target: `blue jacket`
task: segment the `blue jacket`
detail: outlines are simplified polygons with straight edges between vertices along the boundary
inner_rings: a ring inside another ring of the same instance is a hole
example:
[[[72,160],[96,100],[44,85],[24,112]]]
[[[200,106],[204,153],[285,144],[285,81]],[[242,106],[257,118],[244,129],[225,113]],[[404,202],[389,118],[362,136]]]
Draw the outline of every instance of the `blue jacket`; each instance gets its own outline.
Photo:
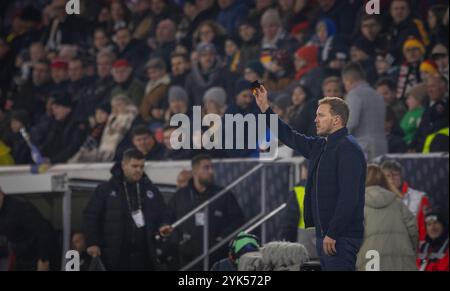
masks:
[[[278,138],[286,145],[302,154],[309,162],[309,174],[306,186],[305,204],[305,227],[311,227],[315,226],[317,235],[323,237],[328,236],[333,239],[341,237],[363,238],[364,232],[364,211],[365,197],[366,161],[362,150],[353,137],[349,135],[346,128],[341,129],[331,135],[326,139],[322,137],[309,137],[299,133],[279,119],[278,126]],[[267,126],[270,126],[269,117],[273,112],[270,108],[266,113]]]

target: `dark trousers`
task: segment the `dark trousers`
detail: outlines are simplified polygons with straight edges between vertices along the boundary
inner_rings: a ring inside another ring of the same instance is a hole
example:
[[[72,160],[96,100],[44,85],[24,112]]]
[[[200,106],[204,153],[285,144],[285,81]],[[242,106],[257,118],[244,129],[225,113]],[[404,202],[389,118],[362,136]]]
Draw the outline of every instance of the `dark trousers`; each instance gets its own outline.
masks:
[[[317,237],[317,246],[316,244],[317,251],[320,261],[322,271],[355,271],[356,265],[357,255],[362,244],[363,240],[356,238],[338,238],[336,241],[336,254],[332,256],[328,256],[324,253],[323,246],[323,238]]]

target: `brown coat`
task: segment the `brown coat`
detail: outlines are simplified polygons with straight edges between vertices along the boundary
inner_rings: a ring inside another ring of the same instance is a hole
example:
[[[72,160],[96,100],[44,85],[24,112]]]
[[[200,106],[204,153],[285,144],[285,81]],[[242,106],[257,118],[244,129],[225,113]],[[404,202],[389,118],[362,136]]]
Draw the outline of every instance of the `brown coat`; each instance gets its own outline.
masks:
[[[164,77],[153,86],[149,84],[147,87],[145,96],[144,97],[139,108],[139,112],[141,116],[146,122],[150,121],[151,117],[151,111],[153,107],[159,103],[163,98],[167,98],[167,94],[169,87],[170,83],[170,79],[168,77]]]

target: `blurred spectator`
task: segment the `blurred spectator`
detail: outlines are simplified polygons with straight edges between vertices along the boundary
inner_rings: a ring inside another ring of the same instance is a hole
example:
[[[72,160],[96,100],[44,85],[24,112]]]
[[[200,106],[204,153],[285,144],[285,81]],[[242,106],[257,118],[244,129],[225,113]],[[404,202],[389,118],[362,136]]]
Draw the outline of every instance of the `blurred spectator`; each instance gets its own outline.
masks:
[[[227,111],[227,95],[224,89],[220,87],[215,87],[208,89],[205,93],[203,97],[203,107],[204,113],[205,115],[210,114],[216,114],[220,116],[224,116],[226,109]]]
[[[154,41],[150,41],[150,47],[152,50],[151,54],[152,58],[159,58],[163,59],[166,65],[170,65],[170,57],[176,46],[176,24],[173,20],[169,19],[161,20],[156,28],[156,36]],[[156,1],[162,1],[158,0]]]
[[[339,77],[331,76],[333,77],[329,77],[323,81],[322,88],[323,93],[324,97],[337,97],[343,99],[344,99],[345,92],[344,85]]]
[[[218,4],[221,9],[217,17],[217,22],[229,32],[234,32],[237,30],[239,21],[244,18],[248,15],[248,9],[247,5],[244,1],[234,0],[218,0]]]
[[[443,76],[436,76],[429,79],[426,84],[428,97],[430,101],[422,117],[422,119],[416,134],[411,145],[411,149],[424,153],[435,152],[448,152],[449,148],[449,139],[448,130],[449,124],[448,87],[448,82]]]
[[[427,232],[426,239],[420,247],[417,261],[417,265],[420,271],[449,271],[449,249],[448,242],[449,244],[448,223],[446,219],[445,219],[438,209],[430,209],[426,214],[425,218],[426,230]]]
[[[444,43],[448,42],[448,36],[449,32],[448,30],[448,26],[445,26],[444,21],[445,14],[448,8],[448,5],[439,5],[439,4],[431,7],[428,11],[427,19],[428,27],[430,34],[430,43],[429,47],[431,48],[438,43]]]
[[[319,51],[319,55],[321,55],[325,47],[329,47],[337,33],[337,28],[335,23],[332,19],[328,18],[322,18],[317,22],[315,29],[315,33],[308,44],[309,45],[317,47]]]
[[[418,270],[415,263],[418,240],[416,220],[414,216],[403,203],[397,199],[397,190],[390,183],[378,165],[369,165],[366,182],[366,188],[364,216],[365,231],[363,244],[358,254],[357,269],[361,271],[366,271],[367,260],[366,255],[369,250],[376,250],[379,254],[379,271],[411,271]]]
[[[98,28],[94,30],[93,41],[93,46],[90,51],[91,55],[95,56],[102,51],[107,50],[112,52],[114,49],[113,45],[111,42],[110,37],[106,30],[103,28]]]
[[[180,114],[187,114],[190,118],[192,115],[192,111],[189,106],[189,99],[187,93],[183,87],[177,86],[171,86],[168,91],[168,104],[169,102],[168,108],[165,114],[165,118],[166,124],[169,124],[171,119],[173,115]]]
[[[294,88],[290,97],[291,101],[291,104],[287,110],[287,118],[288,122],[286,122],[292,126],[292,127],[297,128],[297,124],[296,124],[301,117],[303,113],[303,109],[304,109],[309,97],[311,97],[309,95],[303,87],[297,84]]]
[[[241,61],[241,53],[239,47],[239,43],[240,43],[239,39],[232,37],[227,37],[226,41],[225,42],[225,65],[230,72],[235,73],[242,73],[243,69],[243,64]]]
[[[97,161],[102,162],[107,162],[112,161],[115,156],[119,144],[124,138],[128,130],[131,128],[133,121],[137,115],[137,109],[129,98],[123,95],[117,95],[111,99],[111,105],[112,111],[109,117],[101,139],[98,152]]]
[[[205,155],[199,155],[192,159],[192,174],[193,178],[189,181],[187,186],[177,191],[172,199],[170,200],[169,205],[172,221],[178,220],[191,210],[207,200],[223,189],[214,183],[214,171],[212,162],[210,157]],[[233,231],[242,225],[244,219],[242,211],[233,193],[229,192],[209,206],[209,225],[210,229],[209,244],[214,245],[222,240]],[[205,217],[198,215],[180,226],[175,232],[178,236],[180,241],[180,265],[184,266],[202,253],[202,233]],[[210,261],[215,262],[227,255],[226,247],[222,247],[210,256]],[[191,269],[196,270],[201,269],[201,264],[197,264]]]
[[[202,102],[202,98],[205,92],[210,88],[217,86],[223,87],[228,93],[233,91],[235,77],[231,75],[223,68],[215,47],[213,44],[200,44],[197,48],[197,52],[199,56],[198,60],[193,63],[191,74],[187,75],[185,87],[191,100],[191,105],[200,105]]]
[[[421,80],[426,83],[430,76],[438,76],[439,74],[439,70],[437,64],[432,60],[425,60],[420,64],[420,68]]]
[[[399,63],[401,58],[401,54],[405,49],[404,45],[410,36],[412,36],[416,38],[418,42],[428,45],[428,36],[423,23],[418,19],[414,19],[411,12],[410,2],[406,0],[393,0],[391,3],[389,12],[391,20],[390,24],[385,27],[388,27],[387,34],[387,38],[390,52]]]
[[[132,149],[125,152],[121,163],[117,162],[111,170],[112,177],[109,181],[98,186],[87,205],[83,214],[83,224],[86,237],[87,252],[92,258],[101,257],[107,270],[157,270],[155,235],[166,236],[171,229],[167,224],[168,220],[165,203],[158,189],[147,176],[144,171],[145,160],[143,154],[137,150]],[[125,199],[118,199],[118,197],[125,197]]]
[[[372,53],[385,51],[386,47],[386,41],[382,34],[383,25],[382,20],[379,16],[375,15],[370,15],[364,14],[361,19],[360,28],[360,36],[359,41],[363,46],[371,48]],[[374,55],[372,54],[369,56],[374,57]]]
[[[79,163],[96,162],[98,158],[98,151],[101,141],[101,139],[111,112],[111,106],[109,102],[105,102],[100,104],[95,107],[95,112],[94,123],[90,127],[90,131],[86,139],[83,144],[79,150],[69,161],[69,163]]]
[[[436,63],[438,67],[439,71],[440,74],[444,76],[448,81],[449,79],[449,64],[448,49],[444,44],[440,43],[434,46],[431,53],[431,57]]]
[[[384,129],[386,110],[383,99],[365,80],[364,72],[359,64],[352,63],[343,69],[342,76],[343,81],[347,94],[345,100],[349,107],[350,115],[347,127],[350,133],[355,137],[365,153],[368,161],[387,153],[387,144]]]
[[[408,110],[401,120],[400,125],[405,135],[404,140],[409,147],[415,136],[421,121],[423,114],[425,110],[424,106],[426,97],[426,87],[421,85],[417,85],[408,92],[406,102]]]
[[[178,53],[172,53],[171,58],[171,75],[170,77],[171,81],[171,85],[183,86],[184,88],[185,82],[185,81],[190,72],[190,68],[191,66],[189,58],[186,54]]]
[[[86,75],[86,64],[81,58],[76,58],[69,61],[68,66],[68,75],[70,81],[68,85],[68,92],[71,97],[73,102],[76,104],[82,99],[87,89],[91,84],[93,80]]]
[[[406,153],[408,149],[406,144],[404,140],[404,134],[400,126],[397,118],[391,108],[387,107],[386,109],[385,132],[387,142],[388,146],[388,153]]]
[[[167,92],[170,85],[170,78],[167,73],[166,66],[163,60],[158,58],[156,58],[149,61],[146,66],[147,72],[148,82],[145,89],[145,95],[139,107],[139,111],[141,116],[145,122],[150,122],[153,108],[166,98]]]
[[[264,83],[265,87],[276,95],[287,87],[294,81],[295,69],[293,57],[289,52],[283,49],[274,52],[271,63],[268,69],[264,79]]]
[[[241,61],[244,65],[249,63],[251,61],[258,58],[260,53],[260,38],[259,40],[256,24],[248,20],[242,20],[239,26],[239,36],[242,42],[240,47],[241,57]]]
[[[76,119],[73,114],[73,103],[69,95],[58,95],[54,100],[52,106],[52,111],[54,118],[50,123],[48,131],[44,132],[46,137],[44,143],[41,145],[40,150],[43,156],[46,157],[48,163],[54,164],[65,163],[79,150],[87,134],[87,124]]]
[[[192,35],[187,35],[192,33],[191,28],[192,23],[199,13],[199,10],[196,5],[196,0],[186,0],[181,4],[183,12],[183,13],[180,17],[178,24],[177,33],[176,38],[179,39],[186,39],[184,38],[190,39]]]
[[[375,88],[378,94],[384,98],[385,105],[391,110],[392,110],[396,117],[398,121],[404,116],[406,112],[406,108],[403,102],[396,98],[396,86],[395,82],[391,79],[387,78],[380,78],[375,85]]]
[[[114,80],[116,84],[111,93],[111,97],[113,98],[118,95],[125,95],[131,99],[135,106],[140,106],[145,93],[145,88],[143,84],[138,80],[133,77],[133,68],[127,60],[123,59],[118,59],[113,65],[112,73]]]
[[[115,29],[120,26],[126,26],[130,23],[131,17],[131,12],[126,5],[124,1],[118,0],[112,0],[114,1],[110,1],[110,7],[111,19],[114,30]]]
[[[66,4],[66,0],[52,0],[51,9],[53,10],[54,16],[50,21],[49,26],[45,28],[43,39],[46,49],[58,49],[65,44],[76,44],[80,45],[86,42],[87,29],[84,20],[76,15],[68,15],[65,10]]]
[[[374,49],[371,44],[368,44],[361,39],[352,43],[350,50],[350,58],[352,62],[359,63],[363,69],[367,79],[368,83],[372,85],[376,82],[377,78],[376,68],[375,68],[373,56],[375,54]]]
[[[298,49],[295,54],[295,61],[296,75],[295,79],[300,80],[307,74],[311,71],[319,66],[318,61],[318,50],[316,46],[309,45],[311,46],[305,46]],[[304,77],[307,78],[309,77]]]
[[[215,0],[195,0],[195,4],[197,9],[198,14],[196,15],[191,24],[191,29],[187,36],[188,39],[191,39],[195,31],[199,28],[200,24],[206,21],[210,20],[212,21],[216,19],[220,11],[220,8]]]
[[[77,116],[81,119],[86,119],[91,118],[95,113],[95,109],[98,105],[109,102],[112,90],[115,85],[112,75],[113,64],[115,61],[115,56],[112,52],[103,50],[96,56],[96,78],[90,82],[89,86],[85,90],[79,101],[75,110]]]
[[[397,79],[399,67],[395,66],[394,64],[395,60],[391,54],[383,52],[378,52],[380,53],[376,53],[375,62],[375,66],[377,77],[377,79],[385,78],[389,78],[395,80]]]
[[[69,249],[77,251],[80,257],[80,271],[89,271],[89,267],[91,262],[91,258],[87,253],[86,239],[84,234],[80,231],[75,231],[72,233],[71,242],[71,248]]]
[[[300,82],[310,93],[312,98],[318,100],[322,98],[323,96],[322,86],[325,79],[333,76],[340,77],[342,69],[344,68],[348,59],[348,52],[345,50],[340,48],[338,49],[333,49],[328,53],[324,63],[320,66],[313,70],[308,74],[304,76]]]
[[[144,65],[142,60],[146,60],[148,56],[150,51],[146,45],[141,41],[132,38],[131,32],[129,30],[126,26],[119,26],[114,33],[113,40],[116,46],[116,53],[118,59],[126,59],[130,63],[132,68],[137,71]]]
[[[245,68],[244,73],[244,79],[252,83],[258,80],[262,80],[264,78],[265,74],[265,69],[261,62],[257,60],[253,60],[253,61],[248,62]]]
[[[293,53],[297,47],[297,41],[293,38],[289,36],[282,26],[281,20],[278,11],[275,9],[269,9],[262,16],[260,21],[263,33],[263,38],[261,44],[262,50],[275,50],[282,49],[288,51],[289,53]]]
[[[275,114],[277,114],[282,121],[286,123],[289,123],[289,109],[292,105],[291,96],[287,93],[282,93],[277,95],[277,96],[272,103],[272,107]]]
[[[255,0],[255,7],[249,11],[249,20],[254,23],[258,23],[266,11],[270,9],[275,8],[275,1],[273,0]]]
[[[152,1],[146,0],[138,0],[133,3],[133,13],[131,17],[130,23],[130,27],[132,32],[133,38],[140,40],[143,40],[149,36],[152,28],[154,29],[155,22],[153,22],[152,13],[151,7]]]
[[[23,271],[42,271],[57,270],[57,265],[54,260],[54,255],[56,251],[56,239],[54,236],[53,230],[50,224],[42,215],[35,206],[28,202],[20,200],[5,194],[0,188],[0,235],[5,236],[12,246],[12,250],[15,255],[15,264],[12,270]]]
[[[30,118],[30,122],[33,124],[37,123],[41,117],[45,114],[46,101],[49,96],[51,87],[50,80],[50,71],[48,62],[42,59],[33,65],[33,70],[32,77],[29,81],[19,88],[19,90],[12,100],[14,109],[19,110],[21,109],[26,111]]]
[[[67,93],[69,84],[68,68],[68,64],[66,61],[59,59],[54,59],[51,64],[50,67],[50,72],[52,81],[53,81],[50,88],[52,94],[63,94]]]
[[[193,152],[192,150],[186,149],[174,149],[172,146],[172,141],[176,140],[178,136],[174,133],[178,128],[179,127],[166,126],[163,130],[163,134],[164,144],[166,149],[164,157],[164,160],[188,160],[192,158]]]
[[[406,94],[408,90],[416,85],[421,82],[420,67],[423,57],[425,53],[425,47],[419,40],[414,38],[410,38],[405,42],[403,47],[404,61],[400,68],[400,69],[397,81],[397,99],[404,99]]]
[[[131,134],[133,146],[138,150],[144,155],[146,161],[155,161],[160,160],[164,157],[164,153],[165,149],[164,146],[158,143],[155,138],[147,127],[143,125],[138,125],[132,129],[132,133]]]
[[[196,46],[203,44],[213,44],[218,51],[219,56],[224,54],[224,43],[226,36],[226,32],[223,27],[222,27],[212,20],[208,20],[200,24],[194,34],[193,44]]]
[[[427,209],[430,205],[428,197],[423,191],[412,189],[405,179],[405,175],[403,166],[399,163],[395,161],[391,160],[387,160],[382,163],[381,167],[387,178],[398,191],[403,202],[408,208],[417,218],[417,222],[419,237],[419,241],[423,241],[425,238],[425,231],[424,216]]]
[[[325,17],[329,18],[334,21],[340,34],[348,36],[352,34],[354,28],[352,20],[354,20],[356,15],[356,11],[352,7],[347,1],[329,0],[318,0],[320,8],[318,17],[321,18]]]
[[[14,58],[11,50],[11,46],[6,42],[7,41],[0,36],[0,107],[4,108],[3,107],[4,103],[6,100],[7,92],[9,91],[12,78],[12,73],[14,69]]]

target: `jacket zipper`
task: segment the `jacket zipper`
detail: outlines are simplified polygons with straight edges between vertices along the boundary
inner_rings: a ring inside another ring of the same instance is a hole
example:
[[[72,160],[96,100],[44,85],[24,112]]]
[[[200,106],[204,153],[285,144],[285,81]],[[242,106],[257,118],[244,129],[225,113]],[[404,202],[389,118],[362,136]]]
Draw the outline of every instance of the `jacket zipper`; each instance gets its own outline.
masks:
[[[321,234],[322,239],[324,236],[323,228],[320,220],[320,216],[319,201],[318,197],[319,193],[318,191],[319,179],[319,173],[320,165],[322,158],[324,151],[325,153],[326,147],[325,145],[325,149],[322,152],[319,159],[316,171],[316,208],[318,223],[320,228]]]

